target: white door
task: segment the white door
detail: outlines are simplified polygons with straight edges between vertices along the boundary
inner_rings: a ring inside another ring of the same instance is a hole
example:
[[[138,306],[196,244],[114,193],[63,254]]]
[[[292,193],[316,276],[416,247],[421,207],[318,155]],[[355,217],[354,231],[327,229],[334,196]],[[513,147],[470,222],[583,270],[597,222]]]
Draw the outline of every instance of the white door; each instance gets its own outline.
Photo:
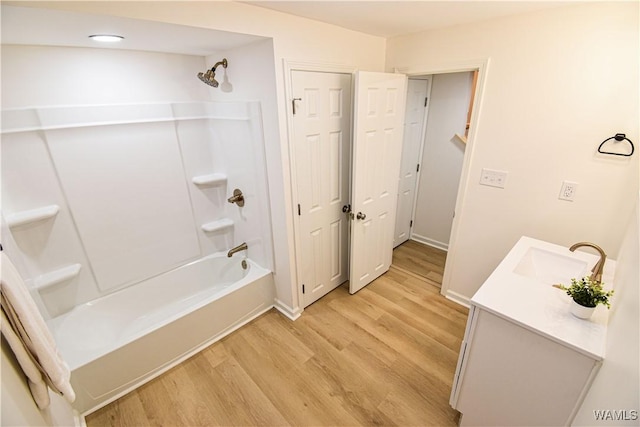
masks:
[[[355,88],[353,169],[352,174],[352,209],[354,215],[351,234],[350,267],[350,293],[356,292],[388,270],[391,264],[392,257],[399,170],[401,155],[407,80],[406,75],[368,72],[357,72],[356,77]]]
[[[396,247],[409,239],[413,222],[414,209],[416,197],[417,178],[420,166],[424,136],[424,128],[428,103],[427,102],[430,83],[430,79],[409,79],[408,84],[405,114],[402,156],[399,177],[396,220],[393,245]]]
[[[349,204],[349,175],[351,160],[351,74],[298,71],[292,71],[293,114],[292,119],[297,192],[299,250],[298,254],[299,278],[301,282],[304,308],[348,280],[348,215],[342,212],[343,206]]]

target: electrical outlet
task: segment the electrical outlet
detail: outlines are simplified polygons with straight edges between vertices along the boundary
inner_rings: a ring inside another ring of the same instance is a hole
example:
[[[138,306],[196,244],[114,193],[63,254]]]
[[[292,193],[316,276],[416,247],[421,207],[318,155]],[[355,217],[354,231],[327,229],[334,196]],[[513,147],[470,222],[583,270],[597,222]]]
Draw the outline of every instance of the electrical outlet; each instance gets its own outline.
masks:
[[[569,181],[563,181],[559,197],[560,200],[572,201],[574,200],[578,185],[578,183]]]
[[[505,188],[506,180],[508,172],[483,168],[481,175],[480,184],[500,188]]]

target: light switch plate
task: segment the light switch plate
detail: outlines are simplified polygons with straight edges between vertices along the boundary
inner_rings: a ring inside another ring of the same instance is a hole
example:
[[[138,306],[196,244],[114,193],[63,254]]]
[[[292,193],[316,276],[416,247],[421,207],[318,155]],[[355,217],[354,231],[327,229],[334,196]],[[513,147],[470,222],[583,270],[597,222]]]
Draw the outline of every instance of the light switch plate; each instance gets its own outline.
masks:
[[[507,171],[494,170],[485,168],[483,167],[480,182],[480,184],[500,188],[505,188],[506,180],[508,173]]]

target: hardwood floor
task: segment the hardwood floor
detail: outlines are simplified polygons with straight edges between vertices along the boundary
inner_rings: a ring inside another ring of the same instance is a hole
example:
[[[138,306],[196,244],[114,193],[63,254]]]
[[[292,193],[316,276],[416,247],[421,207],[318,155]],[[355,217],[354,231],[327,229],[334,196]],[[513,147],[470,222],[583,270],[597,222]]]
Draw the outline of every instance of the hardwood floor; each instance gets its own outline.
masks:
[[[274,309],[147,384],[86,417],[87,426],[210,426],[255,425],[259,426],[416,425],[455,426],[458,413],[449,407],[448,400],[460,345],[464,333],[467,309],[445,299],[433,282],[392,267],[390,271],[353,296],[343,285],[307,308],[299,319],[293,323]]]
[[[394,249],[393,258],[393,265],[402,270],[420,275],[434,282],[439,286],[441,286],[447,252],[442,250],[410,240],[408,240]]]

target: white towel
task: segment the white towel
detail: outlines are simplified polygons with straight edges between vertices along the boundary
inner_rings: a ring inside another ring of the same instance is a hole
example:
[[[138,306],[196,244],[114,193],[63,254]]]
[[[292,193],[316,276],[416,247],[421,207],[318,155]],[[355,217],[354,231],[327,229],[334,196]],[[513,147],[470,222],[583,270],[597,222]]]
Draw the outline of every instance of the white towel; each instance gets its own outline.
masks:
[[[23,280],[7,256],[2,252],[1,257],[1,277],[2,333],[11,347],[19,363],[28,379],[30,388],[35,401],[40,409],[45,409],[50,403],[47,386],[64,397],[68,401],[72,403],[75,399],[75,394],[70,383],[70,371],[57,349],[55,342],[44,321]]]

